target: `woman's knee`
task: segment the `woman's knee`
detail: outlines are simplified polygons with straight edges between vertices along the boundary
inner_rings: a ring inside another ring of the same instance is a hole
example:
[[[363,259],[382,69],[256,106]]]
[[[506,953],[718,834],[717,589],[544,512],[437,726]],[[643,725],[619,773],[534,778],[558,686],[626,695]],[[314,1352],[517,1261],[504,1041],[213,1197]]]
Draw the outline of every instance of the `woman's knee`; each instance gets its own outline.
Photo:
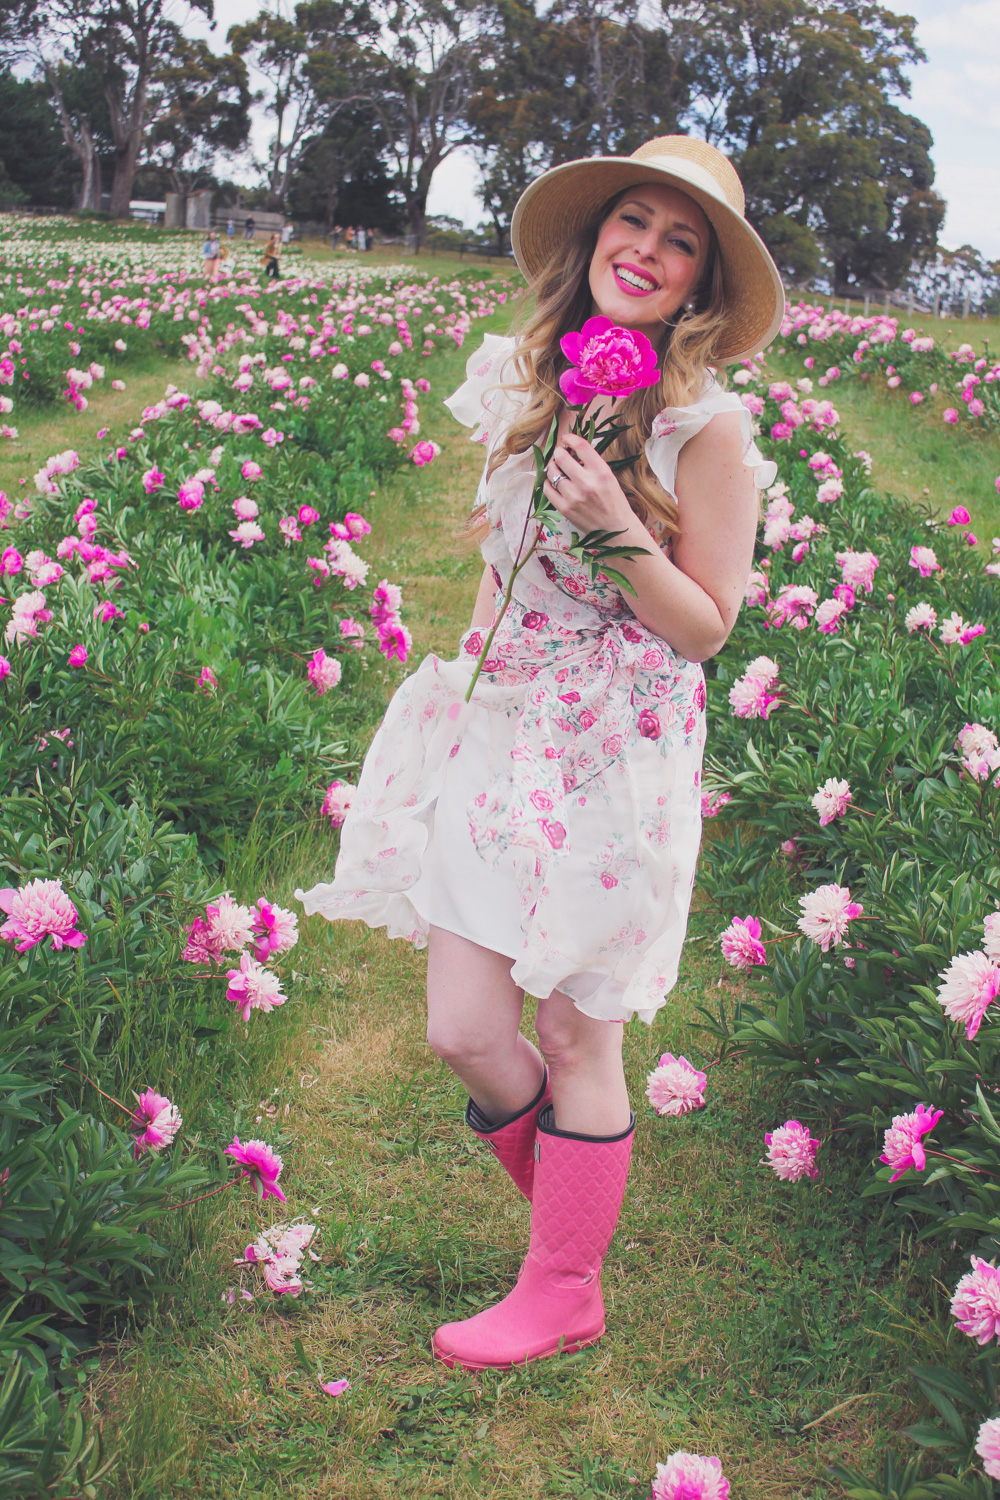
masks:
[[[465,1018],[448,1015],[429,1014],[426,1037],[430,1048],[441,1060],[454,1069],[473,1069],[486,1065],[490,1057],[494,1055],[499,1041],[490,1034],[484,1034],[482,1027],[472,1028]]]
[[[610,1022],[597,1020],[579,1011],[567,997],[559,996],[539,1004],[535,1024],[541,1053],[550,1071],[557,1074],[600,1065],[621,1055],[622,1028]]]

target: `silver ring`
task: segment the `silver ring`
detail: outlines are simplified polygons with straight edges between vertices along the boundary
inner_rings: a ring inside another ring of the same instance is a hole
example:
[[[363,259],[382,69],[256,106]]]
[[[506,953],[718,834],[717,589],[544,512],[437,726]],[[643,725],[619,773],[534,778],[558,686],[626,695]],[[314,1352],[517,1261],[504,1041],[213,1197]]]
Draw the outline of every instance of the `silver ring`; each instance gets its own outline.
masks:
[[[561,480],[563,476],[561,471],[557,471],[557,474],[555,478],[550,478],[550,484],[553,489],[558,490]]]

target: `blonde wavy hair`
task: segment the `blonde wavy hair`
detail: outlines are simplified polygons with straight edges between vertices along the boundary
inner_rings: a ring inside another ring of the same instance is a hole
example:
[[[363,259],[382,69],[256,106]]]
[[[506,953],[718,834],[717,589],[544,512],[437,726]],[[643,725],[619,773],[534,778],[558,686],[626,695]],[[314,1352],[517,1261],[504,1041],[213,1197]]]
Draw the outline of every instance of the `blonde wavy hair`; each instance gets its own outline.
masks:
[[[580,329],[593,310],[588,273],[600,231],[629,188],[607,200],[592,223],[568,239],[522,295],[525,313],[522,327],[518,316],[512,330],[518,341],[512,362],[519,378],[489,386],[528,396],[488,460],[487,478],[510,456],[521,454],[543,440],[563,402],[557,379],[567,365],[559,345],[563,334]],[[678,508],[656,478],[642,449],[655,417],[664,407],[690,405],[702,392],[716,342],[726,320],[721,258],[712,226],[705,267],[694,297],[694,308],[666,324],[657,351],[661,360],[661,378],[655,385],[639,390],[616,406],[616,417],[629,428],[604,451],[605,458],[634,457],[634,462],[616,474],[632,508],[645,525],[660,520],[663,536],[679,534]],[[468,533],[478,541],[485,528],[484,507],[480,506],[470,515]],[[527,298],[534,293],[534,307],[527,313]],[[724,385],[721,372],[715,377]]]

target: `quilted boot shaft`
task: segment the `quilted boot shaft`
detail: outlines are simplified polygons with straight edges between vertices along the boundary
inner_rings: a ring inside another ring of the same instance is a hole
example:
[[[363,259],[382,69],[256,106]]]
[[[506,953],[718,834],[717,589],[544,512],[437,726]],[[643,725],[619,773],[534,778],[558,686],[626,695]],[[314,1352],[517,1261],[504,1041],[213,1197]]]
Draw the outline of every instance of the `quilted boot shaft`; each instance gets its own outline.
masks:
[[[595,1342],[606,1331],[599,1273],[622,1206],[636,1121],[632,1115],[629,1128],[618,1137],[592,1138],[557,1131],[550,1105],[539,1115],[529,1251],[513,1291],[499,1303],[468,1319],[443,1325],[435,1333],[432,1352],[446,1364],[470,1369],[503,1368],[563,1352],[568,1354]]]
[[[529,1105],[500,1125],[493,1125],[470,1097],[466,1110],[466,1122],[476,1135],[488,1145],[524,1197],[531,1202],[535,1162],[535,1144],[539,1111],[550,1103],[551,1097],[548,1072],[546,1068],[539,1093]]]

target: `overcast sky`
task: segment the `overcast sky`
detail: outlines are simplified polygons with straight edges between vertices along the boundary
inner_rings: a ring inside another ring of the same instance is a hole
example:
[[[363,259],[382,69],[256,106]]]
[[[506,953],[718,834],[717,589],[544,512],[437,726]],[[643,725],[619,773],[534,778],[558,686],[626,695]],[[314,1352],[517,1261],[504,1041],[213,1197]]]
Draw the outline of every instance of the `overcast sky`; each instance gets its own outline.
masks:
[[[992,258],[1000,257],[1000,0],[882,0],[892,10],[918,18],[918,39],[929,59],[913,69],[911,103],[904,106],[927,123],[933,134],[937,187],[949,204],[941,239],[950,249],[968,241]],[[428,213],[447,213],[459,218],[471,229],[485,217],[476,193],[478,174],[469,154],[459,149],[443,162],[432,180],[428,203]],[[228,27],[258,12],[260,0],[216,0],[217,26],[210,39],[214,48],[222,51]],[[255,145],[259,156],[265,148],[269,129],[261,123],[255,128]],[[199,30],[193,19],[185,29]]]

